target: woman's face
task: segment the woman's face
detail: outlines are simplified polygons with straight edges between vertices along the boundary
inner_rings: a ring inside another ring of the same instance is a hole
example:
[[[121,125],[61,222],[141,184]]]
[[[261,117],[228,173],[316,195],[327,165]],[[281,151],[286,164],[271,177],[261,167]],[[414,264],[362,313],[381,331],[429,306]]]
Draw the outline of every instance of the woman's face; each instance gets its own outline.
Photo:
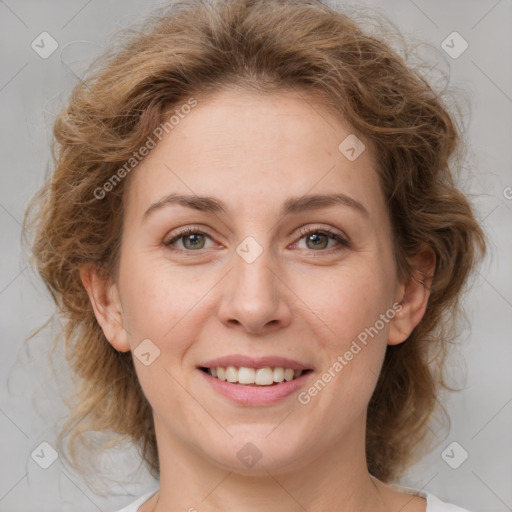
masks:
[[[129,178],[118,280],[111,287],[113,301],[106,306],[107,315],[96,314],[110,342],[119,350],[132,350],[141,385],[153,409],[160,453],[180,446],[215,464],[240,471],[290,470],[330,454],[338,444],[347,456],[364,446],[365,414],[388,345],[404,341],[423,314],[398,304],[408,289],[397,282],[390,222],[371,151],[360,146],[348,127],[324,112],[318,104],[292,91],[268,96],[228,91],[201,100],[146,157]],[[293,370],[305,370],[296,380],[288,381]],[[214,376],[203,370],[212,367]]]

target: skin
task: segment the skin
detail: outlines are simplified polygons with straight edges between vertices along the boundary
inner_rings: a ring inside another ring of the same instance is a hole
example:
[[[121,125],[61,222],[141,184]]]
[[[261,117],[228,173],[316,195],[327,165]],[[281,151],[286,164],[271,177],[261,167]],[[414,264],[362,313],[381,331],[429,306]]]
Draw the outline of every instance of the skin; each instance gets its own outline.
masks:
[[[147,367],[134,357],[138,378],[153,409],[161,467],[160,491],[138,510],[144,511],[311,511],[425,511],[425,500],[402,493],[370,477],[366,464],[364,442],[366,411],[388,346],[404,342],[423,316],[428,301],[430,280],[425,279],[426,288],[414,279],[399,283],[391,245],[391,226],[370,146],[353,162],[338,151],[338,145],[351,133],[349,126],[294,90],[283,90],[276,94],[255,94],[237,88],[199,99],[199,103],[129,176],[118,279],[102,280],[91,266],[83,266],[82,279],[107,339],[119,351],[134,350],[142,340],[149,339],[160,349],[160,356]],[[402,302],[402,308],[308,405],[298,403],[296,393],[270,406],[242,407],[215,393],[195,366],[214,357],[232,354],[285,356],[310,364],[314,371],[308,382],[314,381],[348,350],[352,341],[396,302]],[[280,216],[281,204],[289,197],[336,192],[346,194],[363,204],[368,215],[342,204]],[[177,204],[156,209],[143,221],[144,211],[171,192],[212,196],[225,203],[226,213],[201,212]],[[264,250],[254,262],[248,264],[235,250],[247,236],[252,236]],[[325,236],[318,242],[298,233],[300,227],[332,230],[349,240],[349,248]],[[183,237],[170,246],[163,245],[183,227],[194,226],[208,235],[194,239],[203,248],[198,250]],[[435,263],[432,252],[424,247],[412,263],[419,273],[432,276]],[[244,466],[236,454],[247,442],[253,443],[263,456],[251,469]]]

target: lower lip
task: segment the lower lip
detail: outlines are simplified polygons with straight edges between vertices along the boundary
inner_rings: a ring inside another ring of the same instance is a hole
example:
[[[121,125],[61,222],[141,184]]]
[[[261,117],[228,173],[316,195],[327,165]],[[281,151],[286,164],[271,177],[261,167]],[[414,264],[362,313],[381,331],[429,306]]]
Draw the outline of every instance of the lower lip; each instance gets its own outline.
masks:
[[[198,370],[212,387],[214,390],[238,404],[246,406],[263,406],[273,404],[289,396],[303,386],[305,382],[312,373],[310,371],[293,380],[267,386],[255,386],[235,384],[215,378],[205,371],[198,369]]]

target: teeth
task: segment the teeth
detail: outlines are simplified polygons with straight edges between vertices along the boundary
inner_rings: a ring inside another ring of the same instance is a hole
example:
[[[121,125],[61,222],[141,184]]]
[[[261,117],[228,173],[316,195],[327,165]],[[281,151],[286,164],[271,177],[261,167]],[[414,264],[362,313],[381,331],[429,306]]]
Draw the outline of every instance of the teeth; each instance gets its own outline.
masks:
[[[283,382],[284,380],[284,372],[285,372],[284,368],[280,367],[278,367],[273,370],[273,378],[274,382]]]
[[[274,383],[273,375],[274,371],[269,367],[266,367],[255,370],[255,374],[255,381],[254,381],[256,385],[270,385]],[[242,373],[242,367],[239,372]]]
[[[242,367],[238,369],[238,382],[241,384],[254,384],[255,382],[256,371],[252,368]]]
[[[256,369],[247,367],[240,367],[228,366],[224,367],[209,368],[208,373],[219,380],[248,385],[255,385],[266,386],[285,381],[290,381],[301,376],[303,372],[302,370],[294,370],[290,368],[277,367],[273,368],[269,367],[265,367]]]
[[[229,382],[234,383],[238,382],[238,372],[236,368],[232,366],[228,366],[226,369],[226,380]]]

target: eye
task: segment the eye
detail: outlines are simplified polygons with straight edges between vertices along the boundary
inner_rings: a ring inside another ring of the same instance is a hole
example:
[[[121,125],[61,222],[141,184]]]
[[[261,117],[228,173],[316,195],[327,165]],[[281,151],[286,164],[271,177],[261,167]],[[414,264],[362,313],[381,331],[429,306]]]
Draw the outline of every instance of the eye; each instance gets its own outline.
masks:
[[[171,246],[178,242],[182,242],[182,247],[178,247],[177,250],[192,251],[196,251],[200,250],[205,249],[206,238],[210,238],[207,234],[200,230],[192,227],[189,227],[184,229],[171,239],[164,242],[164,246]]]
[[[302,228],[299,233],[301,236],[299,240],[305,239],[306,249],[311,249],[317,252],[321,250],[332,248],[332,244],[329,248],[329,242],[334,241],[343,247],[337,247],[336,251],[342,248],[346,248],[350,247],[349,242],[339,234],[327,229],[311,228]]]
[[[322,252],[333,247],[329,242],[337,242],[340,247],[336,248],[336,244],[334,244],[335,250],[339,250],[350,247],[349,242],[341,235],[328,229],[311,228],[303,228],[299,231],[300,239],[292,245],[297,246],[302,239],[305,239],[306,245],[305,249],[309,249],[315,252]],[[206,240],[211,238],[208,234],[197,228],[193,227],[188,227],[183,229],[170,239],[164,242],[164,246],[169,247],[179,245],[172,250],[186,252],[198,252],[209,247],[206,246]]]

